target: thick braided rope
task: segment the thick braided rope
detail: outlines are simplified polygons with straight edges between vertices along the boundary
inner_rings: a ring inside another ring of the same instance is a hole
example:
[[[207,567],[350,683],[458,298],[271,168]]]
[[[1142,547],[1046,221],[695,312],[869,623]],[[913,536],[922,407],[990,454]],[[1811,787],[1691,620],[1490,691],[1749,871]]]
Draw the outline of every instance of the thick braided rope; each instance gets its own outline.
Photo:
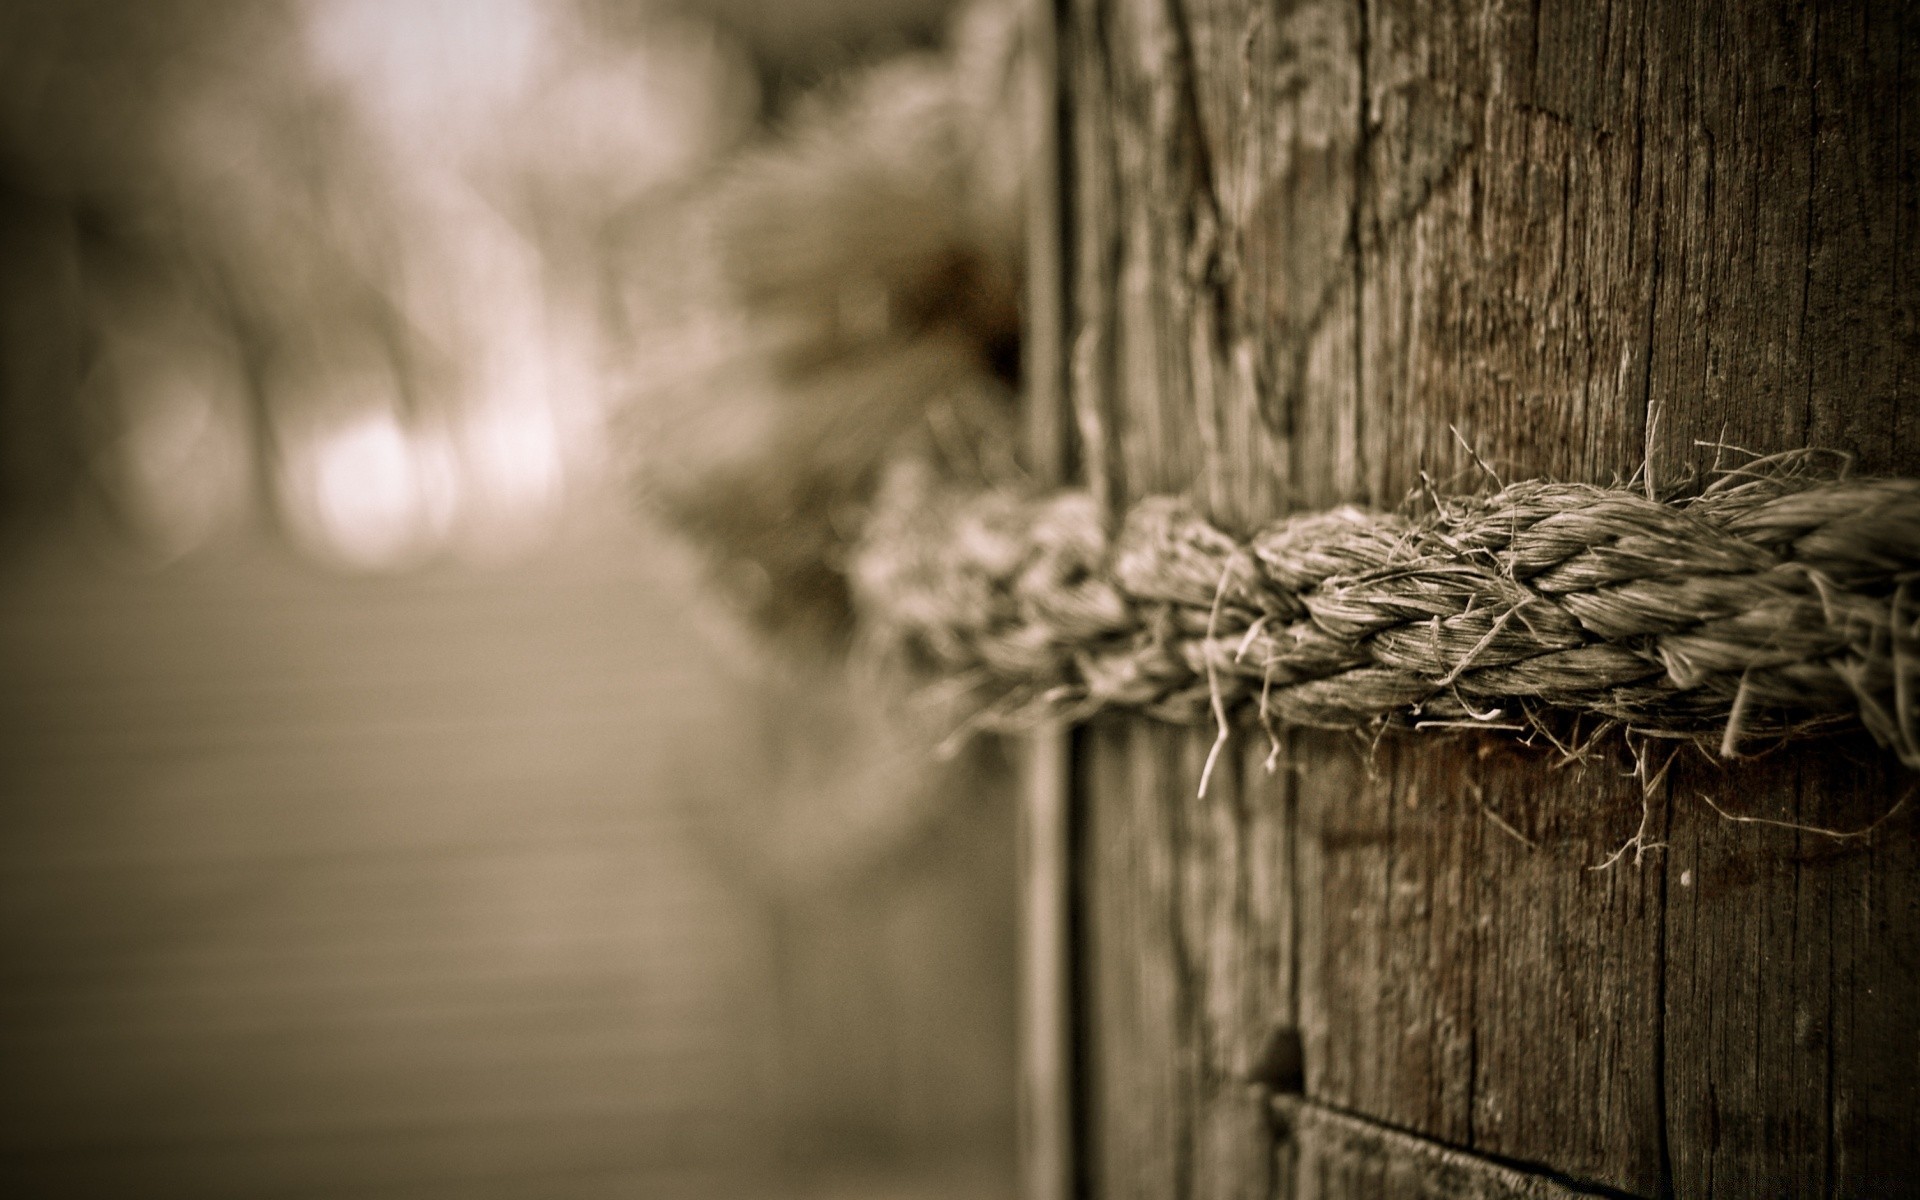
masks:
[[[1484,497],[1443,499],[1424,517],[1341,508],[1289,518],[1235,539],[1175,499],[1149,499],[1131,508],[1111,536],[1092,496],[1071,492],[1026,499],[1002,492],[938,493],[920,472],[900,471],[884,491],[850,571],[863,618],[882,643],[988,687],[1003,718],[1045,711],[1078,718],[1106,709],[1134,709],[1185,722],[1233,707],[1256,706],[1263,720],[1340,729],[1403,723],[1534,729],[1553,711],[1595,715],[1643,734],[1699,740],[1732,755],[1743,741],[1775,739],[1856,720],[1911,767],[1920,768],[1914,701],[1920,664],[1920,480],[1840,477],[1806,453],[1761,461],[1721,476],[1699,496],[1661,501],[1627,488],[1528,481]]]

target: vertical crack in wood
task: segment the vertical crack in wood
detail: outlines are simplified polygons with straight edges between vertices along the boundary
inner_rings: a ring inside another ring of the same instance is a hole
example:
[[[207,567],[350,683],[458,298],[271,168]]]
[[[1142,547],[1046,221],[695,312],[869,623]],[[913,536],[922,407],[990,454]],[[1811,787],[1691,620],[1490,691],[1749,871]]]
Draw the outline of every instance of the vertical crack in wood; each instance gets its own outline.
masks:
[[[1826,1052],[1825,1056],[1827,1108],[1827,1127],[1824,1148],[1826,1159],[1824,1190],[1826,1195],[1836,1195],[1839,1156],[1838,1131],[1840,1116],[1839,1098],[1836,1091],[1835,1062],[1839,1041],[1835,1028],[1835,988],[1831,986],[1835,961],[1832,949],[1834,942],[1834,898],[1829,895],[1826,911],[1825,945],[1827,949],[1827,963],[1830,985],[1827,990],[1825,1012]],[[1870,889],[1872,876],[1870,871],[1867,882]]]
[[[1176,77],[1170,84],[1178,95],[1185,132],[1193,144],[1195,199],[1218,219],[1221,214],[1212,155],[1212,148],[1198,94],[1198,70],[1193,48],[1190,19],[1185,8],[1185,0],[1164,0],[1164,10],[1173,43]]]
[[[1667,1046],[1668,906],[1668,851],[1662,851],[1658,863],[1660,874],[1655,893],[1655,938],[1653,972],[1653,1011],[1654,1027],[1651,1047],[1656,1136],[1658,1195],[1671,1196],[1674,1191],[1674,1170],[1672,1158],[1672,1133],[1669,1120],[1669,1073],[1667,1067]],[[1662,845],[1670,846],[1674,816],[1672,799],[1674,784],[1670,778],[1662,782],[1663,827],[1658,839]]]
[[[1479,1145],[1479,1131],[1476,1124],[1480,1033],[1479,985],[1483,969],[1484,935],[1476,923],[1470,936],[1471,960],[1467,973],[1467,1038],[1464,1105],[1465,1111],[1465,1143],[1469,1146]],[[1466,781],[1469,788],[1481,796],[1481,806],[1485,806],[1484,778],[1474,778]],[[1459,887],[1468,891],[1467,899],[1479,898],[1467,886],[1468,873],[1463,872],[1457,877]],[[1478,776],[1484,776],[1484,771],[1471,767]],[[1481,836],[1477,825],[1475,836]]]
[[[1817,87],[1819,22],[1817,9],[1809,9],[1808,16],[1805,86],[1808,94],[1808,150],[1805,237],[1803,257],[1804,268],[1798,330],[1799,349],[1806,359],[1806,393],[1802,427],[1798,436],[1803,440],[1811,436],[1815,428],[1816,386],[1816,361],[1808,346],[1808,323],[1813,291],[1814,259],[1816,236],[1816,211],[1819,121],[1819,96]]]
[[[1896,32],[1893,132],[1896,165],[1905,159],[1909,131],[1906,119],[1906,66],[1908,59],[1908,41],[1903,22]],[[1893,245],[1895,252],[1890,256],[1891,292],[1897,305],[1902,294],[1901,285],[1902,256],[1898,249],[1907,245],[1908,232],[1904,226],[1907,207],[1896,203],[1893,207]],[[1894,353],[1891,373],[1892,393],[1896,398],[1908,395],[1903,372],[1904,360],[1902,355]],[[1890,406],[1890,442],[1897,455],[1900,445],[1901,404]],[[1897,344],[1899,332],[1896,326],[1894,336]]]
[[[1193,842],[1185,818],[1190,804],[1201,803],[1187,786],[1185,770],[1162,772],[1169,762],[1184,765],[1185,749],[1190,740],[1183,731],[1136,726],[1131,735],[1151,752],[1152,766],[1141,764],[1136,754],[1136,772],[1146,776],[1149,804],[1157,805],[1166,815],[1167,933],[1174,987],[1172,1018],[1180,1051],[1176,1060],[1175,1102],[1182,1110],[1175,1113],[1173,1181],[1177,1200],[1190,1200],[1195,1181],[1196,1145],[1208,1057],[1203,1018],[1195,996],[1201,985],[1196,983],[1194,953],[1184,928],[1187,866],[1185,856]],[[1181,797],[1169,804],[1168,797]]]
[[[1021,989],[1021,1171],[1026,1200],[1072,1200],[1083,1185],[1083,1130],[1078,1127],[1084,1066],[1074,1023],[1086,990],[1077,982],[1080,953],[1076,917],[1072,735],[1062,728],[1043,728],[1031,734],[1021,803],[1020,862],[1025,950]],[[1023,84],[1028,115],[1027,274],[1025,438],[1028,465],[1036,478],[1054,484],[1068,478],[1074,456],[1067,432],[1068,384],[1063,351],[1071,304],[1067,199],[1062,176],[1068,152],[1056,0],[1025,0]]]
[[[1287,869],[1287,1015],[1296,1026],[1304,1026],[1301,1008],[1301,908],[1303,897],[1300,881],[1300,813],[1298,780],[1295,768],[1298,750],[1297,735],[1290,729],[1280,733],[1282,776],[1279,784]],[[1282,1200],[1298,1191],[1299,1158],[1292,1159],[1295,1178],[1291,1181],[1279,1178],[1278,1153],[1269,1153],[1275,1164],[1271,1200]],[[1299,1085],[1303,1092],[1309,1092],[1313,1082],[1305,1059],[1303,1038]]]
[[[1185,162],[1188,194],[1183,205],[1185,318],[1190,332],[1190,375],[1195,384],[1194,411],[1204,458],[1201,473],[1209,512],[1217,517],[1222,509],[1222,370],[1228,358],[1227,298],[1220,282],[1219,241],[1225,217],[1219,200],[1213,149],[1198,92],[1198,69],[1194,52],[1190,19],[1183,0],[1164,0],[1164,12],[1172,44],[1173,78],[1168,84],[1175,92],[1179,109],[1179,140],[1187,144],[1191,153]]]
[[[1071,135],[1061,142],[1069,218],[1062,229],[1062,243],[1070,242],[1068,288],[1069,396],[1081,446],[1083,481],[1104,509],[1117,514],[1125,489],[1116,422],[1119,348],[1114,333],[1114,298],[1119,292],[1125,254],[1115,163],[1119,160],[1110,119],[1115,111],[1112,34],[1105,5],[1095,4],[1086,19],[1072,22],[1065,32],[1076,44],[1062,46],[1056,58],[1062,76],[1071,79],[1075,87],[1063,89],[1064,120]],[[1104,192],[1093,183],[1096,169],[1105,173]],[[1093,47],[1078,45],[1090,23]],[[1083,138],[1104,140],[1105,146],[1083,146]],[[1077,119],[1083,108],[1089,119]]]
[[[1665,175],[1649,178],[1646,149],[1652,86],[1650,28],[1649,21],[1641,26],[1634,128],[1634,204],[1628,215],[1631,242],[1640,201],[1652,212],[1648,242],[1650,259],[1646,315],[1642,335],[1642,364],[1639,394],[1640,443],[1646,456],[1658,450],[1652,445],[1653,399],[1657,319],[1662,300]],[[1673,1133],[1670,1123],[1672,1079],[1667,1065],[1667,992],[1670,913],[1668,903],[1667,855],[1663,852],[1658,861],[1659,878],[1654,891],[1653,1022],[1651,1049],[1658,1194],[1674,1194]],[[1659,841],[1670,845],[1673,820],[1673,780],[1663,781],[1664,827]],[[1657,185],[1658,195],[1648,194]],[[1651,465],[1643,460],[1643,471]]]
[[[1835,1055],[1838,1042],[1834,1032],[1834,939],[1833,916],[1834,895],[1830,890],[1824,897],[1824,922],[1820,944],[1825,953],[1826,965],[1824,1048],[1824,1077],[1826,1128],[1821,1148],[1824,1158],[1823,1194],[1835,1195],[1837,1173],[1837,1155],[1836,1132],[1839,1121],[1839,1104],[1836,1092]],[[1805,772],[1795,771],[1796,819],[1804,824],[1817,819],[1805,812],[1806,788]],[[1795,855],[1795,890],[1799,893],[1801,869],[1800,857]],[[1805,845],[1806,833],[1796,833],[1796,850]],[[1796,903],[1796,937],[1798,932],[1799,905]]]
[[[1353,390],[1351,443],[1355,459],[1343,476],[1336,470],[1335,478],[1342,491],[1350,492],[1359,486],[1365,494],[1343,496],[1349,500],[1376,501],[1369,477],[1375,473],[1363,461],[1366,455],[1365,295],[1366,265],[1364,226],[1371,197],[1372,104],[1371,87],[1371,14],[1368,0],[1355,0],[1357,75],[1357,126],[1354,149],[1353,192],[1348,251],[1352,262],[1351,280],[1353,289]]]
[[[1653,213],[1649,247],[1650,256],[1648,298],[1642,340],[1642,365],[1639,392],[1639,439],[1644,454],[1651,453],[1652,395],[1657,319],[1661,296],[1662,270],[1661,246],[1662,224],[1662,206],[1646,193],[1650,185],[1647,175],[1645,152],[1649,82],[1648,61],[1650,52],[1643,27],[1634,141],[1634,194],[1636,201],[1644,199]],[[1666,181],[1659,180],[1663,198]],[[1628,218],[1631,225],[1636,217],[1631,210]]]
[[[1395,497],[1429,450],[1420,433],[1456,420],[1508,445],[1518,470],[1606,477],[1655,460],[1655,486],[1675,483],[1700,438],[1778,452],[1803,435],[1843,440],[1875,469],[1908,469],[1918,424],[1901,390],[1915,346],[1903,243],[1914,222],[1912,154],[1881,155],[1915,124],[1902,109],[1874,131],[1893,58],[1910,59],[1911,27],[1852,72],[1862,34],[1825,9],[1815,42],[1801,16],[1760,4],[1531,6],[1523,1],[1478,27],[1381,0],[1333,0],[1290,8],[1256,0],[1075,0],[1070,9],[1074,149],[1087,160],[1074,205],[1075,400],[1112,448],[1095,482],[1112,491],[1201,480],[1256,517],[1298,502]],[[1746,1172],[1761,1190],[1848,1190],[1912,1157],[1899,1135],[1920,1094],[1890,1072],[1913,1061],[1911,1024],[1892,1029],[1882,996],[1911,996],[1913,966],[1888,944],[1910,907],[1911,844],[1876,843],[1872,869],[1806,861],[1793,970],[1778,969],[1791,927],[1777,859],[1762,877],[1690,799],[1708,780],[1660,788],[1649,839],[1678,834],[1688,851],[1588,886],[1580,850],[1640,798],[1600,768],[1555,773],[1484,763],[1477,778],[1523,780],[1557,810],[1536,860],[1487,865],[1512,847],[1427,810],[1418,788],[1457,786],[1448,751],[1409,747],[1371,783],[1308,736],[1285,735],[1291,776],[1257,795],[1251,902],[1266,951],[1263,1014],[1287,1008],[1310,1036],[1315,1095],[1456,1141],[1545,1160],[1634,1192],[1732,1188]],[[1107,854],[1080,860],[1111,891],[1084,905],[1086,971],[1104,1009],[1086,1023],[1105,1072],[1091,1109],[1100,1185],[1165,1195],[1177,1138],[1193,1196],[1259,1194],[1235,1099],[1212,1079],[1243,1050],[1221,988],[1244,987],[1247,951],[1210,941],[1246,904],[1215,872],[1247,871],[1223,810],[1189,806],[1175,824],[1141,792],[1085,818]],[[1251,13],[1262,39],[1240,109],[1230,102],[1232,22]],[[1359,1178],[1287,1152],[1269,1166],[1268,1191]],[[1090,751],[1105,802],[1127,785],[1126,738],[1099,732]],[[1186,853],[1172,897],[1141,891],[1147,852]],[[1824,975],[1829,1046],[1794,1039],[1792,999],[1814,1029]],[[1808,766],[1807,813],[1855,786]],[[1294,386],[1298,436],[1277,437],[1264,409]],[[1255,388],[1218,365],[1251,351],[1272,377]],[[1158,804],[1174,803],[1179,742],[1166,741]],[[1184,939],[1177,984],[1164,936],[1168,905]],[[1219,443],[1196,472],[1195,418]],[[1791,799],[1781,776],[1760,773],[1768,804]],[[1889,235],[1896,248],[1891,301],[1880,251]],[[1892,449],[1878,451],[1888,405],[1897,413]]]

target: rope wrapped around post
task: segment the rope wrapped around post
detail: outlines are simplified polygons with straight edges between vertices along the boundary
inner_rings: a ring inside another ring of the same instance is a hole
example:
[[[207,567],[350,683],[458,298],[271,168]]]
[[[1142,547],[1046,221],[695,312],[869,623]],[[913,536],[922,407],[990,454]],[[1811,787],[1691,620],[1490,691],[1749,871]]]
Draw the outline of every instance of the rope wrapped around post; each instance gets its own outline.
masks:
[[[1555,714],[1585,714],[1643,736],[1692,740],[1730,757],[1747,747],[1857,722],[1909,767],[1920,769],[1915,693],[1920,677],[1920,479],[1849,478],[1835,457],[1800,451],[1725,471],[1697,495],[1661,499],[1630,487],[1524,481],[1478,497],[1435,497],[1423,516],[1344,507],[1286,518],[1236,538],[1177,500],[1157,497],[1132,506],[1113,529],[1091,496],[1077,491],[1029,498],[1002,491],[942,491],[926,470],[897,469],[884,488],[850,568],[854,594],[872,638],[927,668],[976,682],[990,697],[989,719],[1013,724],[1045,713],[1077,720],[1108,709],[1135,710],[1186,723],[1250,708],[1265,722],[1354,730],[1393,725],[1549,732]]]

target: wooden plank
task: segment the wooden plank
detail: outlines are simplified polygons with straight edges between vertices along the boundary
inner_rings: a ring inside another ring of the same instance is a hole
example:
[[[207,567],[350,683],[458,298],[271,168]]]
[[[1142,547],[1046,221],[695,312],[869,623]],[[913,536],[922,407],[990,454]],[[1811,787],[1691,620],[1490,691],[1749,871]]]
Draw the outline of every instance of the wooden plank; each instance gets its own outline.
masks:
[[[1228,527],[1347,500],[1396,505],[1427,476],[1452,490],[1538,475],[1607,482],[1647,468],[1662,487],[1736,457],[1819,443],[1879,472],[1916,469],[1914,216],[1920,208],[1912,12],[1891,3],[1833,12],[1720,0],[1671,5],[1431,5],[1402,0],[1268,6],[1236,0],[1085,0],[1066,8],[1075,413],[1101,439],[1087,466],[1116,503],[1155,491],[1186,491]],[[1476,1152],[1536,1163],[1623,1193],[1773,1194],[1910,1188],[1920,1125],[1912,1027],[1894,1019],[1920,997],[1920,969],[1898,934],[1920,896],[1911,813],[1852,843],[1729,822],[1695,797],[1735,798],[1772,817],[1858,828],[1894,805],[1907,781],[1877,753],[1815,746],[1734,770],[1684,763],[1647,795],[1616,742],[1563,769],[1547,750],[1392,738],[1365,753],[1334,738],[1289,739],[1289,884],[1269,900],[1296,929],[1298,1003],[1273,1002],[1303,1035],[1307,1096]],[[1092,800],[1088,895],[1089,1044],[1109,1075],[1091,1109],[1092,1141],[1196,1196],[1239,1193],[1199,1175],[1198,1023],[1222,981],[1192,972],[1200,906],[1242,884],[1170,885],[1214,814],[1250,807],[1240,779],[1222,777],[1197,809],[1183,801],[1184,768],[1208,736],[1144,750],[1149,733],[1103,730],[1082,767]],[[1589,872],[1638,833],[1665,847]],[[1266,925],[1244,927],[1245,956],[1275,944]],[[1249,876],[1257,856],[1213,868]]]
[[[1197,799],[1197,782],[1212,738],[1189,731],[1113,721],[1091,730],[1079,767],[1094,802],[1086,808],[1081,871],[1088,937],[1087,1034],[1090,1040],[1089,1114],[1089,1194],[1103,1197],[1197,1195],[1267,1198],[1277,1186],[1269,1144],[1269,1122],[1259,1079],[1274,1031],[1292,1025],[1291,861],[1285,776],[1249,776],[1237,757],[1218,771],[1226,804]]]
[[[1367,1196],[1383,1200],[1565,1200],[1609,1194],[1580,1188],[1553,1175],[1471,1155],[1432,1141],[1285,1095],[1275,1097],[1274,1108],[1286,1142],[1299,1157],[1300,1198]]]
[[[1070,736],[1066,729],[1049,724],[1028,735],[1022,772],[1016,869],[1022,894],[1021,914],[1019,1167],[1025,1200],[1071,1200],[1079,1184],[1073,1120],[1076,1087],[1074,1023]],[[1027,269],[1023,356],[1026,459],[1036,478],[1055,484],[1070,476],[1072,444],[1065,419],[1063,244],[1059,138],[1062,110],[1052,0],[1025,0],[1022,22],[1028,176],[1026,181]]]
[[[1167,732],[1113,726],[1089,731],[1081,770],[1091,801],[1086,808],[1081,869],[1087,960],[1085,1011],[1089,1077],[1086,1086],[1089,1195],[1115,1198],[1175,1195],[1189,1168],[1185,1025],[1178,1003],[1185,970],[1174,939],[1175,903],[1166,809],[1154,786],[1164,767],[1152,743],[1136,752],[1135,739],[1168,738]]]
[[[1731,780],[1717,768],[1691,762],[1675,768],[1673,836],[1668,853],[1667,1077],[1674,1133],[1676,1189],[1688,1194],[1901,1194],[1920,1185],[1919,1084],[1920,1029],[1899,1014],[1911,1001],[1920,969],[1910,932],[1920,912],[1914,881],[1920,872],[1915,825],[1903,811],[1865,840],[1840,841],[1793,829],[1732,823],[1709,807],[1706,797],[1739,816],[1854,831],[1870,824],[1914,784],[1865,746],[1824,759],[1794,754],[1741,769]]]
[[[1320,1100],[1460,1146],[1553,1165],[1579,1178],[1615,1178],[1644,1186],[1658,1171],[1657,989],[1658,879],[1628,867],[1590,871],[1635,832],[1639,804],[1621,801],[1616,768],[1604,760],[1545,774],[1539,756],[1491,744],[1431,748],[1395,738],[1372,751],[1316,737],[1300,758],[1302,1013],[1309,1093]]]
[[[1895,1016],[1920,994],[1920,960],[1903,934],[1920,910],[1917,825],[1906,812],[1864,844],[1728,822],[1699,799],[1703,795],[1740,814],[1857,830],[1884,814],[1913,783],[1868,746],[1833,750],[1785,755],[1727,775],[1691,762],[1675,772],[1672,844],[1665,860],[1669,901],[1666,1054],[1675,1189],[1699,1195],[1912,1193],[1920,1179],[1920,1030]],[[1681,461],[1690,440],[1721,438],[1762,451],[1809,443],[1848,451],[1865,470],[1913,472],[1920,458],[1911,383],[1916,365],[1912,236],[1916,189],[1915,15],[1904,5],[1769,11],[1720,34],[1698,18],[1683,29],[1697,56],[1736,55],[1746,86],[1721,64],[1695,85],[1691,102],[1700,134],[1668,167],[1687,199],[1672,225],[1704,239],[1672,256],[1691,268],[1675,277],[1654,317],[1657,330],[1699,326],[1699,336],[1656,343],[1654,388],[1701,392],[1659,439],[1662,454]]]
[[[1070,392],[1091,485],[1115,500],[1204,480],[1208,499],[1223,517],[1269,515],[1284,491],[1291,433],[1270,430],[1260,411],[1275,352],[1259,336],[1271,309],[1297,330],[1302,349],[1286,370],[1328,376],[1350,342],[1326,323],[1331,308],[1284,313],[1289,248],[1332,246],[1333,260],[1302,268],[1320,289],[1336,287],[1350,185],[1349,154],[1354,104],[1350,12],[1338,5],[1299,5],[1274,36],[1242,46],[1241,31],[1171,5],[1074,3],[1062,34],[1070,111],[1073,356]],[[1196,792],[1212,734],[1109,727],[1093,734],[1079,764],[1087,795],[1083,890],[1092,1195],[1268,1196],[1287,1186],[1251,1083],[1270,1039],[1293,1025],[1295,964],[1293,774],[1264,772],[1265,746],[1243,745],[1216,774],[1205,801]],[[1297,65],[1284,75],[1257,69],[1218,78],[1195,65],[1238,62],[1243,51]],[[1298,169],[1301,183],[1279,198],[1240,187],[1272,169]]]
[[[1066,1200],[1074,1194],[1078,1174],[1074,1148],[1073,1115],[1076,1075],[1074,1068],[1072,914],[1068,734],[1061,728],[1045,728],[1030,735],[1024,764],[1017,869],[1022,890],[1021,1053],[1020,1159],[1022,1183],[1027,1200]]]

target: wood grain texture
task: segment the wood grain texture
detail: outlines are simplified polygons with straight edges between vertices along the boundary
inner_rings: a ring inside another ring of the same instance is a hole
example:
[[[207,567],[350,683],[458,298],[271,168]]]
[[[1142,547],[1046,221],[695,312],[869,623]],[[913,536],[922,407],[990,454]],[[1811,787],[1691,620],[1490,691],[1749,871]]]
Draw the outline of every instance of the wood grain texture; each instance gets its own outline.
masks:
[[[1300,739],[1302,1001],[1309,1094],[1328,1103],[1474,1150],[1550,1165],[1574,1177],[1645,1186],[1658,1178],[1658,879],[1644,870],[1589,871],[1634,832],[1640,806],[1607,800],[1621,789],[1613,763],[1599,763],[1547,774],[1538,757],[1497,747],[1430,749],[1400,739],[1372,753],[1315,739]]]
[[[1266,1198],[1275,1186],[1265,1094],[1253,1084],[1272,1028],[1291,1024],[1293,946],[1285,897],[1291,895],[1288,799],[1279,787],[1258,785],[1236,761],[1220,772],[1237,776],[1231,805],[1193,799],[1209,740],[1186,730],[1114,722],[1096,726],[1085,740],[1080,772],[1089,793],[1080,867],[1091,970],[1087,980],[1086,1034],[1090,1040],[1088,1193],[1102,1197],[1195,1195]]]
[[[1607,483],[1645,470],[1663,487],[1756,453],[1816,445],[1851,454],[1861,470],[1910,473],[1920,467],[1915,406],[1920,20],[1908,5],[1772,6],[1728,0],[1675,4],[1253,3],[1248,0],[1071,0],[1060,36],[1068,99],[1070,397],[1093,483],[1115,504],[1158,491],[1187,492],[1228,527],[1346,500],[1393,506],[1427,481],[1456,491],[1534,475]],[[1227,1177],[1213,1165],[1257,1157],[1222,1146],[1267,1135],[1207,1107],[1209,1080],[1252,1033],[1209,1026],[1207,1017],[1267,996],[1250,1028],[1298,1023],[1308,1097],[1440,1141],[1638,1195],[1852,1194],[1920,1189],[1920,1043],[1909,1015],[1920,1000],[1918,826],[1910,809],[1855,842],[1730,821],[1704,801],[1769,818],[1859,829],[1890,809],[1912,781],[1871,750],[1833,741],[1735,766],[1681,759],[1647,801],[1617,747],[1562,769],[1547,751],[1395,738],[1370,749],[1315,735],[1286,737],[1279,774],[1222,772],[1204,802],[1190,798],[1209,737],[1111,725],[1093,738],[1081,767],[1087,798],[1085,1037],[1099,1072],[1088,1131],[1112,1194],[1282,1195],[1300,1165]],[[1217,830],[1269,812],[1280,827],[1221,854]],[[1591,871],[1640,830],[1658,849]]]
[[[1441,1144],[1287,1096],[1275,1097],[1274,1109],[1298,1155],[1297,1177],[1300,1200],[1363,1195],[1381,1200],[1566,1200],[1601,1195],[1542,1172],[1465,1154]]]
[[[1073,909],[1070,730],[1052,724],[1031,732],[1023,749],[1016,849],[1021,910],[1019,1157],[1024,1200],[1072,1200],[1079,1176],[1073,1128],[1075,1101]],[[1027,465],[1035,478],[1054,485],[1070,477],[1072,444],[1066,417],[1064,267],[1060,137],[1061,95],[1052,0],[1021,0],[1028,173],[1025,200],[1027,248],[1026,310],[1022,352],[1026,402],[1022,441]]]

